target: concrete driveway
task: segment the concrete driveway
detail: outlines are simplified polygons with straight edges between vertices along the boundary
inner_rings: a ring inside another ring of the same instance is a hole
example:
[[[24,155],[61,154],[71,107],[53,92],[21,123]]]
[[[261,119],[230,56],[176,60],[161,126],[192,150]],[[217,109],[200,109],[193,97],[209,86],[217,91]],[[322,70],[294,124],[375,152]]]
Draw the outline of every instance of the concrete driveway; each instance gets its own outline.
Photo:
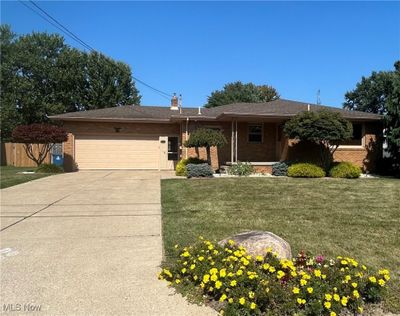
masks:
[[[188,304],[185,299],[177,295],[156,277],[162,257],[160,182],[163,173],[147,171],[88,171],[53,176],[1,190],[1,312],[21,309],[20,314],[30,314],[34,310],[40,309],[40,314],[63,315],[214,315],[213,311],[209,308]]]

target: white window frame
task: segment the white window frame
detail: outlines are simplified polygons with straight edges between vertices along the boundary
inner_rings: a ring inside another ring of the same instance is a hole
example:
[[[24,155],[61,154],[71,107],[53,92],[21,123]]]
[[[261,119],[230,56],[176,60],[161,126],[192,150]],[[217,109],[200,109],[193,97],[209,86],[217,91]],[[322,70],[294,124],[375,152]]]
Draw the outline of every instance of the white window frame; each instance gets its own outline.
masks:
[[[339,144],[338,149],[342,148],[345,149],[361,149],[365,148],[365,123],[361,123],[363,122],[357,124],[362,124],[361,125],[362,127],[361,132],[362,136],[361,137],[361,145],[340,145]],[[358,123],[354,123],[356,124]]]

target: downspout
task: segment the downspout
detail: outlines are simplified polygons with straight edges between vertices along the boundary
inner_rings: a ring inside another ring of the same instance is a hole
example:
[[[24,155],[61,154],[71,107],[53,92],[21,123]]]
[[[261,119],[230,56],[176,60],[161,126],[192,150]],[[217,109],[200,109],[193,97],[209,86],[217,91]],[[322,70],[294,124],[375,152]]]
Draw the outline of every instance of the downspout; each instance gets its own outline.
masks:
[[[185,141],[189,140],[188,139],[188,129],[189,121],[189,117],[187,117],[186,120],[186,126],[185,137]],[[185,159],[189,158],[188,157],[188,149],[185,145]]]

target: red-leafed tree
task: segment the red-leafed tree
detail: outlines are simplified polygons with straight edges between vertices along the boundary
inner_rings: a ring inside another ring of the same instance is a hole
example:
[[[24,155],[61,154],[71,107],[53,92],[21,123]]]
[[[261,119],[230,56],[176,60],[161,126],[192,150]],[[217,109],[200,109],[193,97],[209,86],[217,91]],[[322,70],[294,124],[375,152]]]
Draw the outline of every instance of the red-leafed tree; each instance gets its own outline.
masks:
[[[56,142],[57,143],[61,143],[67,140],[68,136],[66,131],[58,126],[47,124],[33,124],[29,125],[20,125],[15,128],[12,133],[12,137],[14,142],[19,143],[23,143],[25,151],[28,157],[35,162],[38,166],[41,165],[44,160]],[[37,148],[36,154],[35,152],[35,148]]]

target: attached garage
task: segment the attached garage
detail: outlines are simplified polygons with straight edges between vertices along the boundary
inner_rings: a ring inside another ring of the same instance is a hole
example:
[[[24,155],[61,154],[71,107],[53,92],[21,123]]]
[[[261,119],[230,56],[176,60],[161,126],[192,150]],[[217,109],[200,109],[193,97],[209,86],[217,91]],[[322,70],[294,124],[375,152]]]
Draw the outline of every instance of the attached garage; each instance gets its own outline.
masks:
[[[159,136],[127,135],[112,135],[108,136],[100,135],[75,135],[75,161],[79,169],[160,169],[160,145]]]

